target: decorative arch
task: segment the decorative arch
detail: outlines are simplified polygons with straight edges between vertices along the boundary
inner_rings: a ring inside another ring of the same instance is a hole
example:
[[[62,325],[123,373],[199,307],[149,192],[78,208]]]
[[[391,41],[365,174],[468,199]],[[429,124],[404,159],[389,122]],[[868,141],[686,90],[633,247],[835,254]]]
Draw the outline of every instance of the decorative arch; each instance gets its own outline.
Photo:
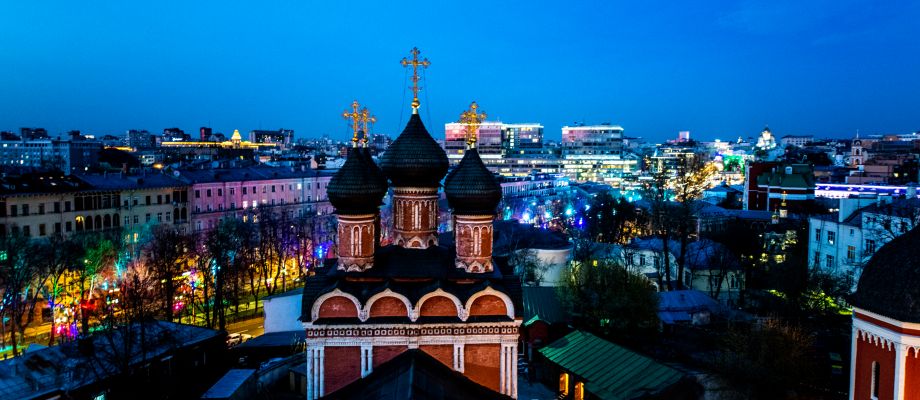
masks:
[[[502,300],[505,306],[509,318],[514,318],[514,308],[513,303],[507,295],[491,287],[486,287],[486,288],[472,295],[467,301],[464,308],[464,315],[461,319],[465,321],[469,315],[471,308],[475,301],[481,297],[489,295],[495,296]]]
[[[394,292],[389,288],[370,297],[367,301],[359,316],[362,321],[365,321],[370,315],[371,309],[374,303],[383,298],[388,298],[386,297],[394,298],[400,301],[405,307],[406,316],[410,316],[410,319],[415,320],[412,316],[412,312],[413,308],[410,301],[404,295]]]
[[[318,297],[313,303],[311,311],[311,321],[318,319],[321,306],[328,299],[336,297],[343,297],[349,300],[354,304],[356,312],[360,315],[361,306],[357,298],[350,294],[342,291],[339,288]]]
[[[452,294],[447,292],[440,288],[426,294],[419,299],[413,311],[414,316],[413,321],[417,319],[421,314],[421,309],[425,302],[430,299],[440,297],[446,298],[452,302],[456,309],[455,315],[459,317],[462,321],[466,319],[466,310],[460,300]]]

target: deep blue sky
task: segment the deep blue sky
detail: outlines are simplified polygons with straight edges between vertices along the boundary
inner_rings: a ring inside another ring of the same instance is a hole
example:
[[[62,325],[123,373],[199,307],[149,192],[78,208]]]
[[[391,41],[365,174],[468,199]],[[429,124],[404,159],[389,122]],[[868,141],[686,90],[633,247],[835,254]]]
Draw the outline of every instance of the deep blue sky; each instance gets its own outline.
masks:
[[[406,74],[398,62],[415,45],[431,60],[422,97],[422,115],[434,137],[443,137],[443,123],[451,121],[474,99],[491,116],[506,122],[543,122],[549,138],[558,139],[560,126],[576,121],[621,123],[628,133],[659,141],[687,129],[697,138],[752,136],[767,122],[777,134],[852,135],[858,128],[861,133],[904,133],[920,129],[920,2],[863,0],[697,2],[649,1],[608,2],[544,1],[441,3],[323,1],[183,2],[98,1],[5,1],[0,7],[0,130],[41,125],[56,134],[73,128],[92,133],[119,133],[131,127],[156,131],[175,125],[192,132],[209,123],[219,132],[282,127],[295,129],[299,137],[328,133],[344,139],[349,131],[339,114],[356,98],[370,107],[378,117],[377,132],[399,133],[409,114]]]

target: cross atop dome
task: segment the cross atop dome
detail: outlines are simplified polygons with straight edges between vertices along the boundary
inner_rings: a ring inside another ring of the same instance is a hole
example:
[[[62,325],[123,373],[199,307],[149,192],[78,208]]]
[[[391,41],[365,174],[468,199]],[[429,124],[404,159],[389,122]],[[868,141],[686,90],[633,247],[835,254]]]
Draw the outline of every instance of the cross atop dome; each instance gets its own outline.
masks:
[[[418,96],[418,92],[422,89],[418,84],[420,78],[418,72],[419,67],[426,68],[431,64],[427,59],[428,58],[419,59],[420,50],[416,47],[413,47],[410,53],[413,59],[403,58],[400,63],[405,67],[412,66],[412,80],[413,84],[410,88],[413,92],[412,110],[413,114],[417,114],[420,103]]]
[[[356,147],[358,141],[359,123],[363,121],[364,114],[367,112],[367,109],[361,110],[359,112],[360,105],[358,101],[354,100],[352,104],[352,111],[345,110],[342,114],[343,118],[351,121],[353,132],[353,136],[352,141],[353,147]],[[365,132],[366,130],[366,122],[365,124]]]
[[[363,125],[363,131],[364,135],[362,139],[362,144],[366,147],[369,139],[368,139],[370,131],[369,128],[369,124],[371,125],[377,122],[376,117],[370,114],[370,112],[366,106],[361,110],[361,114],[360,118]]]
[[[478,128],[487,117],[486,113],[477,113],[479,106],[474,100],[470,105],[468,110],[464,111],[460,114],[460,123],[466,126],[467,140],[468,148],[473,148],[477,140],[476,136]]]

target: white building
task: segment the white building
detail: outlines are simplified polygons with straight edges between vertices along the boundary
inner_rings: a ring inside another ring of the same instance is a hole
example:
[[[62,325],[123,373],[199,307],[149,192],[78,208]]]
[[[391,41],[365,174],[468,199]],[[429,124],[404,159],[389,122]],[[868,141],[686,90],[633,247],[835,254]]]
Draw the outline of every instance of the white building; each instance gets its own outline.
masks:
[[[811,217],[809,221],[809,233],[808,249],[811,266],[851,278],[853,285],[857,281],[862,267],[880,247],[916,226],[920,220],[920,199],[892,199],[888,196],[863,195],[863,196],[841,199],[838,213]]]

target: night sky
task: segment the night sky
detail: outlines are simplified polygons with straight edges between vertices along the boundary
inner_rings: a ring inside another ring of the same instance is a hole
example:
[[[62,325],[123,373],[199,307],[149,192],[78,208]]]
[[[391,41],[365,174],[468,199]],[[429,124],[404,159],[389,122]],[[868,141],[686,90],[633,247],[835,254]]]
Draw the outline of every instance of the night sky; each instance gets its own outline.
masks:
[[[620,123],[629,135],[657,141],[676,136],[679,130],[690,130],[694,137],[706,139],[756,135],[766,123],[777,133],[844,137],[859,133],[907,133],[920,129],[920,1],[775,1],[689,2],[678,7],[671,1],[588,2],[560,1],[421,3],[397,2],[293,1],[243,2],[4,1],[0,8],[0,130],[16,130],[22,126],[42,126],[57,134],[73,128],[94,134],[119,133],[132,128],[158,131],[175,125],[193,133],[209,123],[216,131],[291,128],[301,137],[329,134],[344,140],[350,130],[340,114],[354,98],[369,106],[379,120],[375,131],[397,135],[408,118],[410,97],[406,72],[398,63],[416,45],[432,63],[425,76],[421,115],[435,138],[443,138],[443,123],[452,121],[475,99],[492,120],[544,123],[549,139],[559,139],[559,127],[576,121]]]

